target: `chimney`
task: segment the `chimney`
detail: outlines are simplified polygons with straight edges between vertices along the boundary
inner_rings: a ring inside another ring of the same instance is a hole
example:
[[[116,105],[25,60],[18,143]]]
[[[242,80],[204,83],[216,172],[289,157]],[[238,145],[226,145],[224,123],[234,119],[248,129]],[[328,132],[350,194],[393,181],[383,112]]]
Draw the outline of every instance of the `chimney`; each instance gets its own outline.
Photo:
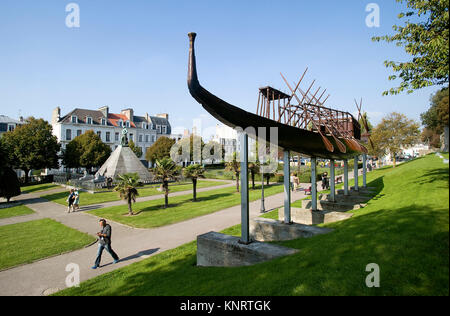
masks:
[[[127,109],[125,109],[121,111],[121,114],[126,116],[129,121],[132,122],[133,122],[133,115],[134,117],[133,109],[129,108]]]
[[[61,110],[59,106],[55,108],[52,113],[52,119],[51,121],[52,125],[57,123],[60,119]]]
[[[164,118],[168,120],[169,120],[169,114],[165,113],[161,113],[163,114],[156,114],[157,117]]]
[[[109,107],[107,106],[102,106],[104,107],[100,107],[99,110],[100,111],[101,111],[104,117],[107,118],[108,118],[109,111]]]

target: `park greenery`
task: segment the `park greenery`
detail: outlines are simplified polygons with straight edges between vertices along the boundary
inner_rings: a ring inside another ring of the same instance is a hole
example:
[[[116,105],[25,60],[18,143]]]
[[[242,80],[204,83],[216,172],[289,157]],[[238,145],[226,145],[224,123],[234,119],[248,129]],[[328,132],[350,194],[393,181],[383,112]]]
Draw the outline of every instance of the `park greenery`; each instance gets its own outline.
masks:
[[[399,113],[393,112],[384,117],[382,120],[373,131],[371,137],[375,147],[374,152],[379,154],[376,156],[383,156],[386,154],[390,154],[393,160],[394,168],[396,165],[396,157],[403,149],[411,146],[418,142],[420,134],[419,125],[417,122],[409,119],[404,115]]]
[[[22,223],[0,226],[0,247],[2,254],[0,257],[0,270],[19,265],[33,262],[37,260],[79,249],[95,241],[94,237],[71,228],[67,227],[62,224],[51,219],[42,219]]]
[[[291,248],[300,249],[299,253],[249,267],[227,268],[201,268],[196,266],[196,242],[194,241],[84,282],[80,286],[64,290],[56,295],[248,295],[267,296],[290,295],[373,295],[377,296],[396,295],[449,295],[449,263],[448,250],[449,245],[448,182],[448,165],[444,165],[434,154],[402,164],[396,168],[385,168],[374,171],[368,174],[369,185],[377,189],[377,196],[364,208],[354,211],[354,217],[344,221],[319,225],[334,229],[331,233],[308,238],[276,243]],[[367,276],[365,266],[375,261],[381,268],[381,288],[368,288],[364,281]],[[240,236],[240,225],[225,229],[223,233]],[[269,213],[267,217],[276,217],[276,213]]]
[[[389,76],[389,80],[401,80],[400,85],[387,91],[383,92],[383,95],[396,94],[406,91],[410,93],[418,89],[434,85],[448,85],[449,71],[449,4],[448,0],[395,0],[400,3],[406,3],[406,11],[399,14],[398,18],[405,20],[405,24],[401,26],[393,25],[394,35],[376,36],[373,41],[384,41],[388,43],[394,43],[398,46],[403,47],[406,53],[412,57],[407,61],[385,61],[385,66],[391,69],[396,74]]]
[[[193,164],[188,166],[183,169],[183,177],[191,179],[193,188],[193,202],[197,201],[196,197],[197,189],[197,182],[199,178],[204,178],[204,174],[205,170],[203,166],[198,164]]]
[[[5,158],[10,167],[22,170],[25,174],[25,183],[29,182],[29,171],[35,169],[54,168],[58,168],[58,153],[60,149],[60,145],[57,140],[57,137],[52,134],[52,126],[46,121],[42,119],[37,119],[31,117],[26,120],[26,124],[20,125],[12,131],[4,134],[1,141],[4,152],[6,153]]]
[[[154,144],[147,149],[146,154],[146,160],[152,163],[156,163],[156,160],[160,160],[164,158],[170,158],[170,151],[172,147],[175,143],[175,140],[164,136],[159,138],[158,138]]]
[[[2,219],[19,216],[29,215],[35,213],[31,209],[24,205],[20,204],[16,204],[16,205],[10,207],[4,208],[0,208],[0,219]]]
[[[139,196],[138,187],[142,186],[142,184],[139,180],[139,177],[137,173],[129,174],[118,175],[116,182],[116,186],[114,187],[114,191],[118,192],[121,199],[127,201],[128,211],[128,215],[134,215],[132,208],[132,203],[136,202],[136,197]]]
[[[169,188],[169,181],[173,180],[177,176],[178,176],[180,172],[179,168],[173,160],[169,158],[164,158],[160,160],[156,160],[156,164],[153,170],[155,180],[162,182],[162,188],[164,192],[164,197],[165,201],[164,208],[166,208],[170,205],[168,204]]]
[[[90,130],[76,137],[71,141],[67,145],[63,152],[62,158],[64,166],[70,168],[78,168],[82,167],[88,170],[92,168],[101,166],[107,160],[111,153],[111,148],[103,142],[99,136],[91,130]]]
[[[422,141],[426,142],[431,146],[435,148],[441,148],[440,140],[440,136],[444,131],[444,127],[449,125],[449,88],[447,87],[439,90],[431,96],[430,108],[425,112],[421,114],[421,119],[422,123],[425,127],[422,133]]]

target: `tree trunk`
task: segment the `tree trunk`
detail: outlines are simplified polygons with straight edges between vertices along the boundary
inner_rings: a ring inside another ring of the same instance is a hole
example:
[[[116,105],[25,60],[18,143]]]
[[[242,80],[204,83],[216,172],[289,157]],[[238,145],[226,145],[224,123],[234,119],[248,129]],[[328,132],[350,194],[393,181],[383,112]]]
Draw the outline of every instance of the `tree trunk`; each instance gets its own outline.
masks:
[[[397,167],[396,166],[396,159],[394,154],[393,159],[393,168]]]
[[[25,183],[23,184],[28,184],[29,182],[29,175],[28,175],[30,170],[28,169],[21,169],[24,171],[25,175]]]
[[[169,195],[168,182],[166,181],[164,181],[164,185],[165,197],[165,207],[163,208],[168,208],[168,193]]]
[[[269,186],[270,178],[270,176],[266,176],[267,182],[268,187]]]
[[[132,208],[132,204],[131,199],[128,199],[128,205],[129,215],[134,215]]]
[[[196,193],[197,179],[195,178],[192,179],[193,185],[193,201],[196,202]]]
[[[254,172],[251,172],[252,185],[252,189],[255,189],[255,176]]]
[[[238,193],[239,191],[239,173],[236,173],[236,187]]]

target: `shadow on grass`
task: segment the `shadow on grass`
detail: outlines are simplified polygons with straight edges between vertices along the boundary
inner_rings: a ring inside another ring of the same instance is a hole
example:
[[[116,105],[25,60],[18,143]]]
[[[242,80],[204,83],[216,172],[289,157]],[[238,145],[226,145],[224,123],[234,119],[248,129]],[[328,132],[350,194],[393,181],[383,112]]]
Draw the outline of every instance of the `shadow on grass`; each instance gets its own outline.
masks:
[[[140,262],[136,272],[121,275],[121,285],[107,292],[112,295],[200,295],[288,295],[448,295],[448,229],[439,225],[448,215],[448,209],[439,209],[427,210],[426,205],[415,205],[393,210],[383,210],[363,215],[332,226],[340,228],[331,234],[279,243],[288,247],[300,249],[298,254],[278,259],[250,267],[228,268],[200,268],[195,266],[196,259],[195,244],[182,246],[178,253],[155,262],[157,257]],[[374,262],[380,266],[382,287],[378,288],[367,288],[364,280],[368,274],[365,270],[366,265]]]
[[[449,178],[449,169],[447,168],[438,168],[428,172],[421,176],[418,180],[421,180],[417,183],[422,184],[432,183],[438,181],[445,181],[447,182],[447,186],[442,186],[439,188],[448,188]]]

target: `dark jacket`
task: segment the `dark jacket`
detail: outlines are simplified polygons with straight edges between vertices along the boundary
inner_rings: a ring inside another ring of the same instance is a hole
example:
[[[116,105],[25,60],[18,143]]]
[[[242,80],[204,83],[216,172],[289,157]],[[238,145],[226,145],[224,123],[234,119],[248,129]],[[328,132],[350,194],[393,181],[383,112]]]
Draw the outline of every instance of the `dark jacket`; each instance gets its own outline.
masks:
[[[112,229],[110,225],[108,224],[106,224],[102,229],[100,233],[106,235],[106,237],[100,237],[100,244],[104,245],[109,244],[111,244],[111,239]]]

